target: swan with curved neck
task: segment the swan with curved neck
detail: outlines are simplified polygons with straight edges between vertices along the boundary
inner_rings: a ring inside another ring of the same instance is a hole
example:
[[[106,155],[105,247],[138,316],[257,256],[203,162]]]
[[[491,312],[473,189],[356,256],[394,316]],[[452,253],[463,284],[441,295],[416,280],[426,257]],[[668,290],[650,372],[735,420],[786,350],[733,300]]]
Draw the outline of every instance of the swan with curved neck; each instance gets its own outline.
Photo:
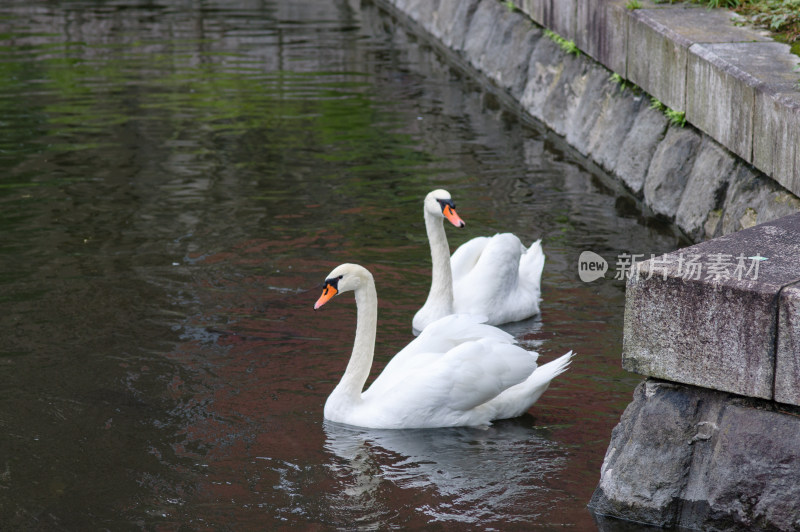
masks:
[[[357,310],[357,323],[353,351],[342,378],[325,402],[324,417],[330,421],[370,428],[425,428],[459,426],[486,426],[494,420],[519,416],[530,408],[546,389],[552,379],[566,370],[572,357],[572,351],[547,364],[537,368],[537,353],[527,351],[515,344],[512,336],[471,316],[449,315],[431,324],[390,361],[368,390],[363,391],[373,361],[377,322],[377,296],[373,278],[368,270],[356,264],[342,264],[333,270],[325,281],[323,292],[314,307],[316,311],[339,293],[354,291]]]
[[[426,302],[413,318],[412,327],[419,332],[434,321],[444,316],[455,313],[473,314],[486,317],[489,324],[496,325],[525,319],[539,313],[541,275],[545,260],[539,239],[526,249],[517,237],[510,233],[497,234],[492,237],[477,237],[460,246],[451,257],[443,223],[445,218],[458,227],[464,227],[465,223],[456,212],[454,203],[449,192],[439,189],[431,192],[425,197],[423,209],[426,230],[429,241],[432,261],[431,287]]]

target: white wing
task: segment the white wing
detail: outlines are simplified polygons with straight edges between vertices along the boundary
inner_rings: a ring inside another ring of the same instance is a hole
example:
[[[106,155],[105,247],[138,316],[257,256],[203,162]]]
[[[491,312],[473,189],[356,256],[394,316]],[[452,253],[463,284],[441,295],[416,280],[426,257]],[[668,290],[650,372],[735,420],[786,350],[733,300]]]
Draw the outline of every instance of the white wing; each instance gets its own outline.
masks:
[[[466,315],[448,315],[428,325],[419,336],[412,341],[392,358],[382,372],[362,395],[366,399],[383,393],[408,375],[422,370],[446,355],[449,351],[463,343],[484,338],[499,343],[514,344],[513,336],[495,327],[484,324],[486,317]]]

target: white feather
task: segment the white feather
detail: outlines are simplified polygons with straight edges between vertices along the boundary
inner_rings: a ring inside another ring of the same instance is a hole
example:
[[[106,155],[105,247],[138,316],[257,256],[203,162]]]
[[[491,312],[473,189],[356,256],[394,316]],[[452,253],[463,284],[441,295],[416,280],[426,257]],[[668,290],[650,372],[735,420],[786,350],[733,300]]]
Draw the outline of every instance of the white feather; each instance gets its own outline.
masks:
[[[432,263],[432,281],[428,299],[414,317],[412,323],[413,328],[420,331],[438,318],[451,313],[481,314],[487,317],[487,323],[494,325],[518,321],[540,313],[541,279],[545,258],[539,239],[526,249],[517,236],[510,233],[497,234],[492,237],[477,237],[461,245],[448,260],[449,250],[443,224],[443,216],[438,200],[450,200],[450,194],[443,190],[435,190],[426,196],[424,211],[427,232],[431,249]]]
[[[537,369],[537,353],[527,351],[515,343],[511,335],[482,322],[481,318],[468,315],[449,315],[434,322],[392,359],[367,391],[362,391],[372,363],[376,330],[377,298],[371,274],[361,266],[346,264],[335,268],[328,279],[338,279],[338,292],[355,291],[358,315],[358,322],[353,352],[343,378],[326,401],[324,415],[329,421],[370,428],[421,428],[489,425],[492,420],[521,415],[538,399],[553,378],[565,370],[572,356],[571,352]]]

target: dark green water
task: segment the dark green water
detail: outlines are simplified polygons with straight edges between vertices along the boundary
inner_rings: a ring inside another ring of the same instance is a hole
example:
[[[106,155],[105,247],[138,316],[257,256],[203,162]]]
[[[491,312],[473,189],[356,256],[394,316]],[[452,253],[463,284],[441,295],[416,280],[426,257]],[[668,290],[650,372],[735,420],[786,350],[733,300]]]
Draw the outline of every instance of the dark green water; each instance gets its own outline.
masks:
[[[353,1],[8,1],[0,5],[0,524],[3,529],[44,530],[354,528],[593,528],[587,509],[610,434],[639,379],[619,369],[625,285],[610,279],[584,284],[577,277],[577,256],[590,249],[612,262],[620,252],[660,253],[681,244],[672,234],[642,218],[636,205],[604,184],[610,182],[543,129],[524,125],[493,96],[372,4]],[[450,190],[468,227],[447,229],[452,247],[478,235],[511,230],[527,243],[541,236],[546,254],[541,318],[505,327],[546,362],[572,348],[580,355],[526,416],[482,430],[366,431],[323,424],[322,405],[346,366],[356,323],[352,297],[343,297],[316,314],[311,309],[326,274],[340,262],[359,262],[374,272],[380,301],[376,370],[411,339],[411,318],[427,296],[430,261],[421,213],[424,194],[440,186]]]

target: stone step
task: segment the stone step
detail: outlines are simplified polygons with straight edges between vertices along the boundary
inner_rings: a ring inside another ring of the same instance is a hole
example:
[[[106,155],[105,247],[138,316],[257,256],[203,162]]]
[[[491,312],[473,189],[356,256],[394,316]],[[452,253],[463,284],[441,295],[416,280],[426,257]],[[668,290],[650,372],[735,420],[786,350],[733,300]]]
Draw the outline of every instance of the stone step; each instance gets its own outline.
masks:
[[[800,406],[800,213],[798,213],[637,263],[627,282],[623,346],[623,368],[641,375]]]
[[[741,26],[742,18],[724,9],[708,9],[703,6],[641,0],[641,9],[630,9],[628,0],[600,0],[593,2],[570,0],[514,0],[516,6],[541,25],[574,42],[585,53],[614,72],[631,81],[674,110],[685,111],[686,120],[794,193],[800,195],[800,90],[798,86],[800,57],[792,53],[789,45],[774,41],[765,31]]]

